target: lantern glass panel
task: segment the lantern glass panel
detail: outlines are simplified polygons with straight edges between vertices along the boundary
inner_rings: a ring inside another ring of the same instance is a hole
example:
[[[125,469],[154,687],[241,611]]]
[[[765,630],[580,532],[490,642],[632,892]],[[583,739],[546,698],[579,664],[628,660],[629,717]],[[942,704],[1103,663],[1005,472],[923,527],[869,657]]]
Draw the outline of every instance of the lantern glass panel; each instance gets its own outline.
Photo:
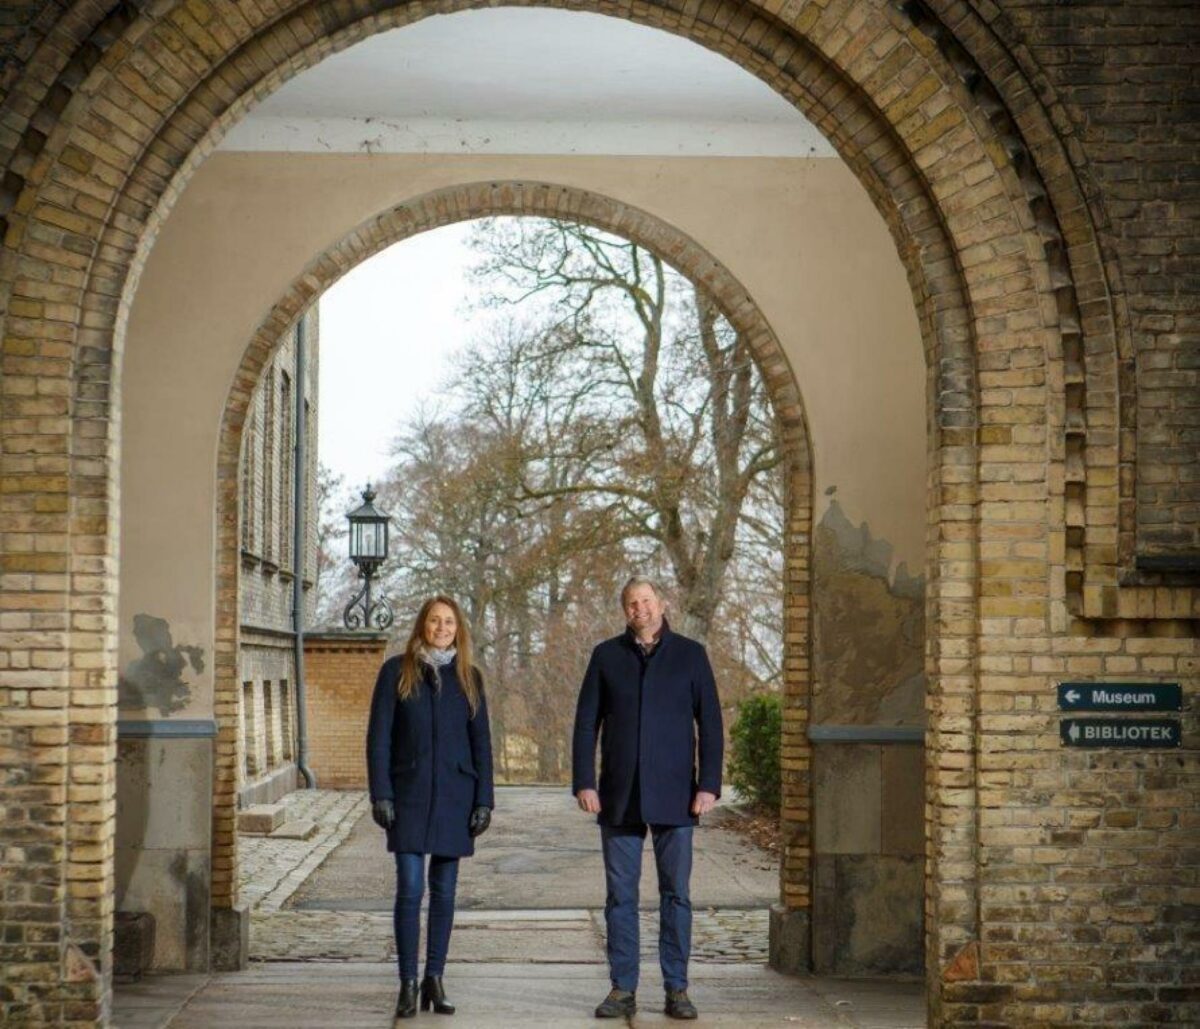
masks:
[[[368,487],[363,493],[363,505],[348,515],[349,525],[349,555],[355,562],[368,562],[373,564],[384,561],[387,557],[388,537],[388,516],[374,507],[373,502],[376,493]]]

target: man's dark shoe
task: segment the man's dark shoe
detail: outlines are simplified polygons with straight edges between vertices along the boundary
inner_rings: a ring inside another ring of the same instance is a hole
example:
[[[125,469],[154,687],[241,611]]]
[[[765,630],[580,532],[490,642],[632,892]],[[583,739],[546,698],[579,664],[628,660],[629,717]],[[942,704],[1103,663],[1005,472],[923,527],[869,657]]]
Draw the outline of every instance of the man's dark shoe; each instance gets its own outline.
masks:
[[[693,1020],[698,1018],[697,1009],[688,997],[686,990],[666,990],[665,1014],[672,1018],[686,1020]]]
[[[636,997],[635,993],[614,988],[595,1010],[595,1018],[618,1018],[632,1016],[636,1011]]]

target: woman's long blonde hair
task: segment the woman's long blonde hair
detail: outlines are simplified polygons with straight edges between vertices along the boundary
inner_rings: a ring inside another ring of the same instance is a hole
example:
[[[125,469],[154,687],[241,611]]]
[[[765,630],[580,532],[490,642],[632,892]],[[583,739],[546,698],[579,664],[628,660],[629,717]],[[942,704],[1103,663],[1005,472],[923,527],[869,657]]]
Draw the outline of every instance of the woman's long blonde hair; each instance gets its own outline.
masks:
[[[455,662],[458,678],[473,718],[478,708],[480,696],[479,677],[472,660],[472,647],[469,626],[458,604],[447,595],[436,595],[423,602],[415,619],[412,631],[404,649],[398,688],[398,694],[401,700],[408,700],[418,689],[429,663],[422,661],[422,652],[426,647],[424,639],[424,626],[432,606],[440,603],[452,609],[457,625],[455,639],[456,654]]]

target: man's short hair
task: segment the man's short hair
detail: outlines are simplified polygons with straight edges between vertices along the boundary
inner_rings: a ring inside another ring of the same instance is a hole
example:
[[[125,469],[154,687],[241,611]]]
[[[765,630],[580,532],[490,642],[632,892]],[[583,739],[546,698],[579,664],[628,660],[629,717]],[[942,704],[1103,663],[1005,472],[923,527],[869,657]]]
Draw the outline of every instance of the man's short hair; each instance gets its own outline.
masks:
[[[666,599],[664,591],[660,586],[657,581],[643,576],[635,575],[628,579],[622,588],[620,594],[620,599],[622,607],[624,606],[628,592],[632,589],[638,586],[647,586],[652,589],[657,598],[662,602]]]

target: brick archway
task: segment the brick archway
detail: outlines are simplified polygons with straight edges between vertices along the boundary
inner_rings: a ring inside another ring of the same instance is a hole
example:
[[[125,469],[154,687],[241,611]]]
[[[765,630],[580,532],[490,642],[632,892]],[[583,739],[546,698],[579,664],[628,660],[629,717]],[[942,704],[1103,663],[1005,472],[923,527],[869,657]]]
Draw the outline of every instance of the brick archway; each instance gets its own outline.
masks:
[[[702,8],[590,0],[567,6],[628,18],[691,38],[755,73],[804,112],[833,142],[886,219],[909,274],[927,352],[929,392],[928,664],[929,673],[927,938],[930,996],[935,1012],[967,1011],[978,970],[965,955],[979,937],[979,686],[976,653],[986,619],[1038,622],[1047,634],[1069,629],[1071,613],[1150,616],[1191,611],[1192,595],[1184,590],[1116,591],[1115,574],[1088,594],[1084,571],[1107,560],[1110,504],[1094,504],[1086,477],[1118,463],[1115,428],[1094,419],[1093,358],[1106,376],[1113,341],[1078,317],[1083,296],[1097,327],[1116,324],[1105,312],[1105,269],[1057,260],[1051,243],[1063,241],[1060,169],[1039,170],[1044,153],[1023,138],[1038,121],[1029,95],[1015,116],[974,58],[924,4],[847,0],[782,6],[717,1]],[[39,717],[19,722],[17,744],[31,765],[90,786],[56,799],[41,867],[58,888],[62,929],[52,945],[61,986],[51,1003],[105,1011],[111,913],[105,889],[85,886],[111,879],[119,417],[118,390],[124,325],[142,266],[163,220],[193,171],[242,113],[293,74],[375,32],[476,5],[475,0],[357,7],[332,0],[293,0],[270,12],[164,1],[149,7],[79,5],[21,50],[26,72],[13,74],[2,137],[5,248],[0,274],[9,372],[16,380],[3,397],[3,475],[12,524],[3,537],[4,572],[21,578],[31,599],[22,613],[38,617],[64,663],[37,679]],[[1047,544],[1045,563],[980,569],[977,546],[984,534],[999,548],[1018,504]],[[993,488],[1013,461],[1047,464],[1046,474],[1027,497]],[[788,744],[803,749],[805,725],[797,712],[787,724]],[[950,963],[964,984],[947,986],[940,971]],[[806,859],[807,839],[789,840],[795,856]],[[1087,237],[1086,217],[1071,230]]]

